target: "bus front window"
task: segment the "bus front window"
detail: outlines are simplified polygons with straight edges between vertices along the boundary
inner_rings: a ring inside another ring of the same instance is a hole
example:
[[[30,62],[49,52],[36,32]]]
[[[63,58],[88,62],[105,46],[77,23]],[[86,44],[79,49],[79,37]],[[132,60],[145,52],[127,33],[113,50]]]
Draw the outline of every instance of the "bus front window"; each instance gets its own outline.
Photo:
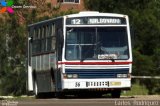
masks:
[[[91,27],[93,28],[67,28],[66,45],[66,59],[69,60],[100,60],[119,59],[127,59],[129,58],[128,45],[128,39],[127,34],[126,27],[101,27],[95,28]]]
[[[66,59],[69,60],[76,60],[87,59],[91,59],[94,53],[94,49],[95,35],[95,28],[68,28],[67,30],[67,34],[66,49]]]
[[[97,40],[99,43],[98,47],[96,48],[100,51],[97,52],[98,58],[99,59],[127,59],[129,58],[128,41],[127,31],[126,27],[103,27],[101,28],[97,28],[97,35],[99,39]]]

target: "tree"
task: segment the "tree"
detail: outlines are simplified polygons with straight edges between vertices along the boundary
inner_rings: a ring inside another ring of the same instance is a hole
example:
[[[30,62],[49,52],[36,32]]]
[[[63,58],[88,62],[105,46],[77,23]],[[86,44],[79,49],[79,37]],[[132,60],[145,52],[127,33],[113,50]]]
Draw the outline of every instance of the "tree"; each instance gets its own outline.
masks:
[[[23,27],[18,25],[16,18],[16,14],[15,16],[9,16],[12,18],[8,18],[4,21],[6,22],[1,22],[0,33],[0,50],[1,48],[0,57],[0,86],[1,94],[3,95],[7,95],[11,94],[16,95],[24,94],[26,90],[25,85],[25,73],[26,75],[24,68],[24,58],[25,60],[24,54],[25,42],[24,29]]]

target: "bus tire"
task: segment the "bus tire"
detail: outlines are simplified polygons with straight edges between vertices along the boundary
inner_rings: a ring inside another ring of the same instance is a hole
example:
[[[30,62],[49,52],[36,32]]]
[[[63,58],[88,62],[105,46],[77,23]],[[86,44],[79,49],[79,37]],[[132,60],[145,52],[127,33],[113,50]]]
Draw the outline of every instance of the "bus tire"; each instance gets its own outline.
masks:
[[[55,95],[56,97],[61,99],[65,98],[65,96],[64,92],[56,92]]]
[[[41,95],[40,94],[38,91],[37,82],[35,80],[34,85],[34,89],[35,97],[36,99],[40,98]]]
[[[114,90],[112,91],[111,92],[111,97],[114,98],[120,98],[121,92],[121,90]]]
[[[37,82],[35,82],[35,98],[37,99],[46,98],[45,95],[45,93],[42,93],[38,92],[38,89]]]
[[[39,94],[35,94],[35,98],[38,99],[42,98],[42,94],[38,93]]]
[[[33,82],[34,90],[35,98],[40,98],[40,94],[38,93],[38,89],[36,77],[37,75],[36,74],[36,70],[33,70]]]

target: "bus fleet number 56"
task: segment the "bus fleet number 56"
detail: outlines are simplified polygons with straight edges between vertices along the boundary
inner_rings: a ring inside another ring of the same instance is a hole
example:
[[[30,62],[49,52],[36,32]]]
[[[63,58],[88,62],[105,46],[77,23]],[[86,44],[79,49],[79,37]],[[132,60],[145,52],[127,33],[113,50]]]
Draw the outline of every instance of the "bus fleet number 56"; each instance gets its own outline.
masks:
[[[80,82],[76,82],[75,85],[75,87],[80,87]]]

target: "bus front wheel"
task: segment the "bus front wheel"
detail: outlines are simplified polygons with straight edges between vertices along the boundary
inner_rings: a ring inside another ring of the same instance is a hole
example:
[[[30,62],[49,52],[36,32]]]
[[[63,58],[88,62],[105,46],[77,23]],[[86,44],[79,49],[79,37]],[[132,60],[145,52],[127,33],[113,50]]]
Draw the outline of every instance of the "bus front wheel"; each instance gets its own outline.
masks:
[[[112,98],[120,98],[121,92],[121,90],[114,90],[110,92],[112,93],[111,94]]]
[[[61,99],[65,98],[65,93],[63,92],[56,92],[55,95],[56,97]]]

